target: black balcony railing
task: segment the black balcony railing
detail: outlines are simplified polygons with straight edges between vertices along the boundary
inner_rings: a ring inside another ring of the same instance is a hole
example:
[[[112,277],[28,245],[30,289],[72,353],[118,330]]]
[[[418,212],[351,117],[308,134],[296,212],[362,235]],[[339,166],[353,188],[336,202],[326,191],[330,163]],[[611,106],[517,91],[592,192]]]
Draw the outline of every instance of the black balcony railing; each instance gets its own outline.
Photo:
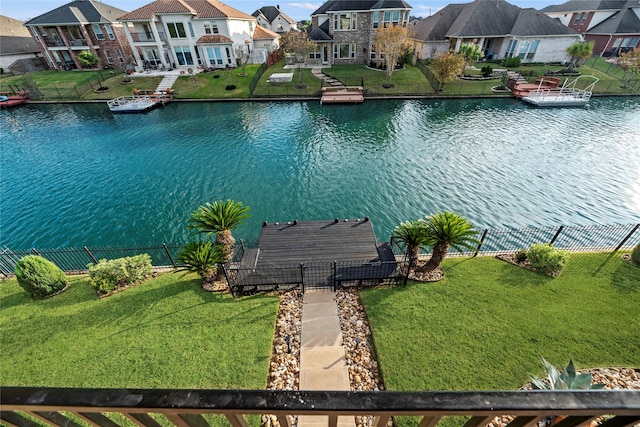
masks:
[[[374,416],[373,427],[384,427],[392,417],[403,415],[420,417],[419,427],[434,427],[446,416],[468,416],[465,427],[482,427],[490,425],[499,416],[509,416],[508,427],[533,427],[545,425],[556,416],[556,427],[588,426],[593,423],[603,427],[633,426],[640,422],[640,391],[503,391],[377,392],[225,390],[178,390],[156,389],[137,390],[117,389],[65,389],[18,387],[2,387],[2,408],[0,413],[3,423],[15,426],[34,426],[42,423],[55,426],[77,425],[78,417],[93,426],[118,427],[124,418],[142,426],[160,425],[150,414],[161,414],[168,422],[161,425],[202,427],[210,425],[203,415],[218,414],[225,416],[233,427],[244,427],[248,425],[245,416],[251,414],[274,414],[282,427],[291,427],[294,415],[324,416],[325,425],[336,427],[338,419],[358,415]],[[121,413],[124,417],[113,417]],[[493,425],[505,425],[501,422]]]

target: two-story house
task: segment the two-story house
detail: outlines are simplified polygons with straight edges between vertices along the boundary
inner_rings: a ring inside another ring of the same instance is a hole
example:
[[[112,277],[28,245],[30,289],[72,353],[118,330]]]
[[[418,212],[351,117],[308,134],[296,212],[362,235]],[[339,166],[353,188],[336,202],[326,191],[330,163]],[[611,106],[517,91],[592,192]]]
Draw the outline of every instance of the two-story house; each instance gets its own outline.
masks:
[[[324,65],[341,64],[368,63],[373,60],[379,60],[381,53],[375,51],[373,41],[376,30],[387,25],[407,26],[410,18],[411,6],[403,0],[329,0],[312,13],[312,25],[308,36],[316,42],[318,47],[317,51],[311,54],[311,61],[317,61]]]
[[[31,19],[24,24],[29,30],[39,49],[51,68],[61,70],[78,69],[83,67],[76,57],[81,51],[91,51],[101,59],[100,65],[104,67],[111,66],[122,67],[132,53],[121,24],[116,19],[127,11],[93,0],[75,0],[71,2]]]
[[[133,47],[133,54],[138,67],[158,67],[192,69],[196,67],[211,68],[236,67],[236,57],[242,50],[249,54],[251,62],[264,62],[269,51],[277,48],[277,35],[263,30],[258,30],[259,43],[254,43],[258,26],[254,17],[216,0],[157,0],[118,18],[124,24],[129,42]]]
[[[593,54],[605,56],[613,56],[640,47],[640,2],[636,0],[571,0],[565,3],[546,7],[541,11],[549,16],[557,19],[565,25],[583,34],[586,41],[594,41]]]
[[[39,55],[40,51],[36,45],[28,29],[23,26],[23,22],[12,18],[0,15],[0,67],[3,71],[10,70],[15,74],[48,68],[42,63],[42,59]]]
[[[475,43],[480,46],[486,59],[499,59],[518,56],[524,62],[560,62],[570,59],[565,49],[581,39],[580,34],[533,8],[521,8],[502,0],[476,0],[470,3],[458,4],[450,4],[433,15],[422,20],[413,22],[410,27],[410,33],[415,46],[416,58],[421,59],[433,58],[438,52],[458,52],[462,43]]]
[[[281,10],[279,5],[274,6],[264,6],[257,10],[252,14],[256,19],[258,24],[263,27],[277,33],[281,33],[291,31],[298,31],[298,23],[283,12]]]

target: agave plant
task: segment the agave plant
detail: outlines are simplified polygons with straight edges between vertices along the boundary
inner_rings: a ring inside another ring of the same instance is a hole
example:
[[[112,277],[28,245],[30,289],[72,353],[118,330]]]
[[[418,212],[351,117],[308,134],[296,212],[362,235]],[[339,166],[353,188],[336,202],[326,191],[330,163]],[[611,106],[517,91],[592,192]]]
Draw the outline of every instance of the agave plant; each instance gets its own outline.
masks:
[[[568,364],[561,373],[557,368],[541,357],[542,362],[548,374],[548,383],[534,376],[531,376],[531,382],[537,389],[544,390],[586,390],[588,389],[595,390],[604,388],[605,384],[592,384],[592,375],[588,373],[577,374],[572,360],[570,359]]]

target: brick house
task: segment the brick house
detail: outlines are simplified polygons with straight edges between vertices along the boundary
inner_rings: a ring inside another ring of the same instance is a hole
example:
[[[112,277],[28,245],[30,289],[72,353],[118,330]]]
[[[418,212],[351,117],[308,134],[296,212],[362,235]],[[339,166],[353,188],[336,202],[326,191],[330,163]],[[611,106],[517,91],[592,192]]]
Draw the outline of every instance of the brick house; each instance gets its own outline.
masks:
[[[312,13],[312,25],[309,31],[309,37],[316,42],[318,47],[316,52],[311,53],[310,61],[326,65],[367,63],[371,61],[380,59],[380,55],[373,47],[373,38],[376,30],[386,25],[396,25],[407,26],[410,18],[411,6],[403,0],[329,0]]]
[[[129,43],[134,47],[135,68],[139,70],[148,67],[181,68],[185,70],[196,67],[211,68],[236,67],[236,50],[245,48],[250,55],[250,62],[259,63],[265,62],[269,52],[277,48],[278,35],[265,29],[259,28],[254,17],[216,0],[157,0],[119,17],[119,21],[125,24],[125,29]]]
[[[102,67],[123,67],[127,58],[131,57],[132,51],[121,24],[116,19],[127,11],[122,10],[94,0],[75,0],[34,18],[25,23],[41,53],[51,68],[59,70],[81,69],[82,65],[78,60],[77,55],[83,51],[91,51],[100,58]]]
[[[571,0],[559,5],[548,6],[542,10],[545,14],[558,20],[568,27],[573,29],[584,35],[585,40],[594,42],[593,54],[604,56],[616,56],[624,52],[640,47],[640,3],[636,0]]]

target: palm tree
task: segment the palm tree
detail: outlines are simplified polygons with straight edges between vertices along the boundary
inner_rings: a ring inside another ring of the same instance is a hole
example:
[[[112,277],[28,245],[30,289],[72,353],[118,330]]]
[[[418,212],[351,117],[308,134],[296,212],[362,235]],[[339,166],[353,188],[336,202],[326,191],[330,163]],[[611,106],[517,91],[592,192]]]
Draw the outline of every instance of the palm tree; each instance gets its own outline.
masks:
[[[224,255],[224,261],[229,261],[232,255],[235,241],[232,235],[231,231],[241,225],[243,220],[251,216],[247,213],[250,207],[244,205],[240,202],[235,202],[232,200],[216,201],[213,204],[207,203],[193,212],[189,220],[188,228],[196,230],[199,233],[206,233],[207,236],[216,235],[216,245],[221,245]]]
[[[199,274],[202,280],[203,286],[214,281],[216,277],[216,273],[219,269],[219,265],[225,260],[225,255],[223,249],[220,245],[215,245],[210,241],[191,241],[182,248],[177,258],[178,262],[182,264],[176,271],[194,272]]]
[[[425,222],[425,232],[429,242],[428,245],[433,247],[433,252],[431,257],[428,262],[415,271],[428,272],[438,268],[446,256],[451,246],[460,252],[464,248],[473,250],[479,242],[475,237],[477,232],[469,221],[460,215],[452,212],[445,211],[434,214],[428,217]]]
[[[566,49],[567,53],[571,56],[571,62],[569,67],[571,70],[580,64],[577,63],[581,60],[584,61],[588,59],[592,54],[594,45],[594,41],[580,41],[582,42],[577,42],[571,45]]]
[[[426,224],[424,221],[416,220],[404,222],[394,228],[392,235],[392,237],[403,242],[406,247],[406,252],[409,257],[409,264],[410,268],[416,265],[418,258],[419,250],[421,246],[425,246],[429,243],[426,232]]]

